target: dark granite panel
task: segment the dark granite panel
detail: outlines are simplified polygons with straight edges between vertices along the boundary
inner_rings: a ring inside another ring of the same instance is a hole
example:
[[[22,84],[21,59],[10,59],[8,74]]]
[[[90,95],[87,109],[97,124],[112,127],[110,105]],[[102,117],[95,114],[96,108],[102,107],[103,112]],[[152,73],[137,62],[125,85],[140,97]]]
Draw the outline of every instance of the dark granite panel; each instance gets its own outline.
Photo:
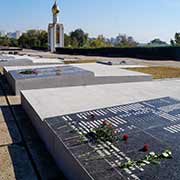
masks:
[[[141,179],[150,180],[180,180],[180,174],[179,170],[180,164],[180,158],[179,154],[180,150],[180,122],[178,118],[180,109],[179,106],[180,101],[168,97],[136,103],[111,107],[61,116],[48,119],[44,121],[49,124],[58,137],[61,138],[68,149],[94,179],[99,180],[103,179],[106,180],[118,180],[122,179],[137,180]],[[92,130],[101,126],[104,120],[109,121],[112,125],[113,129],[117,131],[116,136],[117,137],[115,142],[93,142],[87,139],[83,142],[81,138],[83,134],[85,135]],[[159,165],[148,164],[142,168],[140,167],[135,167],[125,170],[120,168],[120,165],[129,161],[130,160],[136,161],[141,160],[151,151],[159,154],[168,149],[172,151],[173,158],[162,160]],[[123,142],[123,135],[128,133],[128,140]],[[144,153],[143,148],[146,143],[148,146],[148,151]]]

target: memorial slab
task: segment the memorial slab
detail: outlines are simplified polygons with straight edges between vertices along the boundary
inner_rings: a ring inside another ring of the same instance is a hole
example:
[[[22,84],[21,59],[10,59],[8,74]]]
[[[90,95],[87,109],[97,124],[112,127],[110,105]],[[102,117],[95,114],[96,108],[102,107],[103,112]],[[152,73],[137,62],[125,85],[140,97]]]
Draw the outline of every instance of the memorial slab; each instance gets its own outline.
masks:
[[[32,65],[33,63],[33,61],[32,60],[27,58],[28,57],[25,57],[18,59],[13,56],[8,56],[0,55],[0,66],[13,66],[17,65],[15,66],[20,65]]]
[[[14,93],[17,95],[20,93],[20,90],[35,89],[49,88],[56,87],[63,87],[81,85],[85,85],[94,78],[94,73],[91,72],[77,67],[69,66],[64,66],[66,65],[63,66],[47,67],[28,69],[24,69],[14,70],[7,72],[4,73]]]
[[[91,179],[95,180],[104,179],[136,179],[159,180],[171,178],[175,180],[179,180],[180,176],[178,168],[180,164],[179,154],[180,150],[179,145],[180,138],[179,134],[180,130],[180,80],[163,81],[136,83],[116,84],[79,87],[72,87],[51,89],[22,91],[21,98],[22,105],[53,157],[68,179]],[[105,121],[116,131],[115,137],[115,141],[97,139],[92,136],[92,132],[96,132],[98,128],[102,127]],[[150,159],[148,151],[156,154],[150,158],[161,157],[156,164]],[[162,153],[167,150],[172,153],[172,158],[163,158]],[[145,163],[141,167],[138,163],[146,158]],[[123,137],[128,134],[128,140],[124,142]],[[142,150],[146,144],[147,151]],[[71,168],[71,173],[68,172]],[[122,169],[126,165],[127,167]]]
[[[33,89],[47,88],[60,87],[69,86],[92,85],[101,84],[120,83],[131,82],[148,81],[152,81],[152,76],[147,74],[140,73],[122,69],[119,67],[108,66],[94,63],[90,64],[86,64],[66,65],[58,65],[60,66],[55,65],[54,67],[51,65],[41,66],[13,67],[4,67],[4,74],[16,95],[17,93],[18,95],[20,90]],[[29,70],[29,74],[22,74],[23,70],[27,72]],[[71,68],[73,70],[67,70]],[[30,75],[30,70],[32,72]],[[74,73],[71,72],[74,71]]]
[[[21,66],[36,65],[41,64],[41,65],[45,64],[43,65],[50,64],[61,64],[63,63],[61,59],[54,59],[42,58],[26,56],[27,55],[22,56],[14,55],[0,55],[0,66]]]
[[[97,63],[107,65],[111,65],[109,66],[116,65],[123,65],[121,66],[126,65],[135,65],[133,66],[137,65],[138,65],[138,64],[132,61],[127,60],[129,61],[125,60],[127,59],[122,60],[124,59],[115,59],[111,60],[107,61],[109,60],[102,60],[95,62]]]

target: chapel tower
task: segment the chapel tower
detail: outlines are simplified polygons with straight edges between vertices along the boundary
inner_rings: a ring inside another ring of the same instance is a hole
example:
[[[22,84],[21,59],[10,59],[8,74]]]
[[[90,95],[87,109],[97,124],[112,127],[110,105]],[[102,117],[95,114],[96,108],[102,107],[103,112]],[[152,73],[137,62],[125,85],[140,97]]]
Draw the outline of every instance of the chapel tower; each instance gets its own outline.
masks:
[[[56,52],[56,48],[59,47],[64,47],[64,28],[63,24],[60,24],[59,21],[59,17],[60,9],[58,5],[57,6],[57,1],[55,0],[55,2],[52,8],[53,22],[49,24],[48,29],[48,47],[49,51],[54,52]]]

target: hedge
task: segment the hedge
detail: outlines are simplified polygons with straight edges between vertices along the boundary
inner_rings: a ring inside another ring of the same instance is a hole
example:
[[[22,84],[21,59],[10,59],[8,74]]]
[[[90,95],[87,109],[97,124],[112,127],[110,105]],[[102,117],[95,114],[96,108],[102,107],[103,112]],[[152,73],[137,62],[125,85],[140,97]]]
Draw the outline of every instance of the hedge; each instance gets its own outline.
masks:
[[[98,48],[94,49],[88,48],[81,48],[77,49],[69,48],[56,48],[56,52],[59,54],[79,55],[94,56],[101,56],[118,57],[122,57],[139,58],[153,60],[175,60],[180,61],[180,47],[172,47],[168,46],[168,47],[145,47],[125,48]]]

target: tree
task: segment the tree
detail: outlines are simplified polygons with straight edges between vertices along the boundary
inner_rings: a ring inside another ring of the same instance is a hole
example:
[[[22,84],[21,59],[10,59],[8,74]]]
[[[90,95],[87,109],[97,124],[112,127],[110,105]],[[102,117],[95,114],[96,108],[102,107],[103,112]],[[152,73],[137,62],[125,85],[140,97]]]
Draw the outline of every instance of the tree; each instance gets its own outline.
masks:
[[[170,42],[171,46],[175,46],[175,43],[173,39],[171,39]]]
[[[86,33],[81,29],[76,29],[78,30],[73,31],[70,33],[71,43],[72,47],[78,48],[86,46],[86,45],[88,42],[88,34]]]
[[[180,46],[180,33],[175,33],[174,37],[174,41],[172,38],[170,41],[171,46]]]
[[[10,45],[8,46],[14,47],[18,47],[18,40],[13,38],[10,38]]]
[[[90,41],[89,46],[93,48],[98,48],[107,47],[108,43],[106,41],[105,37],[103,35],[99,35],[97,38]]]
[[[28,31],[21,36],[18,41],[20,47],[24,48],[28,48],[37,49],[35,48],[42,49],[47,49],[48,45],[48,35],[46,31],[36,30],[30,30]]]
[[[151,45],[167,45],[167,43],[163,41],[162,41],[158,38],[153,39],[155,40],[149,41],[151,42],[147,44]]]
[[[65,47],[71,47],[71,37],[69,35],[65,34],[64,35],[64,43]]]
[[[27,34],[28,33],[23,33],[21,37],[19,38],[18,43],[20,47],[25,48],[30,48],[29,42],[29,38]]]
[[[115,41],[115,46],[118,47],[135,47],[137,44],[133,38],[134,37],[119,34],[116,38]]]
[[[0,46],[6,46],[13,47],[17,47],[18,46],[18,42],[17,39],[9,38],[6,36],[4,37],[0,37]]]
[[[40,47],[47,48],[48,46],[48,39],[47,41],[48,37],[48,33],[45,31],[40,31],[39,37],[40,43]]]
[[[180,43],[180,33],[175,33],[175,41],[176,45],[178,45],[179,47]]]

